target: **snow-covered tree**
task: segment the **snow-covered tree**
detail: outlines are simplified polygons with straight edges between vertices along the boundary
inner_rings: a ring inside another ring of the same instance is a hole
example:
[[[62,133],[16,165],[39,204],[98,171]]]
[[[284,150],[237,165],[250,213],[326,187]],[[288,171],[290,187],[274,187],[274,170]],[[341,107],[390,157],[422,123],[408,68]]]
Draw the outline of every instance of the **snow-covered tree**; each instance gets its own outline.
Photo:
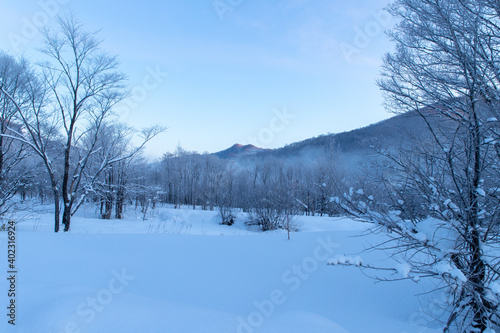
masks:
[[[402,150],[400,156],[390,155],[394,170],[385,181],[386,197],[392,199],[381,203],[373,196],[362,190],[351,189],[343,197],[333,199],[358,217],[373,221],[390,230],[391,241],[380,246],[385,249],[394,248],[408,267],[403,277],[415,280],[424,277],[438,278],[449,292],[449,316],[443,326],[445,331],[484,332],[499,325],[499,304],[500,263],[498,253],[500,224],[498,132],[499,94],[500,8],[497,1],[481,0],[396,0],[388,10],[400,21],[389,34],[396,46],[395,52],[385,55],[382,76],[378,83],[385,94],[388,108],[399,113],[407,112],[419,114],[427,124],[429,139]]]
[[[19,189],[28,187],[32,177],[30,177],[35,166],[33,161],[29,161],[30,152],[25,144],[12,139],[13,132],[19,130],[21,125],[17,123],[15,116],[17,112],[16,106],[7,95],[0,93],[0,216],[3,216],[9,209],[12,203],[10,199],[14,196]],[[7,54],[0,52],[0,88],[19,101],[19,106],[26,107],[29,103],[29,84],[32,73],[26,60],[22,59],[18,61],[13,57]]]
[[[28,83],[29,91],[28,107],[21,104],[24,103],[2,87],[2,94],[15,104],[17,118],[24,127],[9,136],[29,146],[42,160],[50,179],[54,199],[55,215],[55,232],[60,230],[60,202],[62,198],[62,221],[65,231],[69,231],[71,218],[84,200],[93,183],[108,166],[133,155],[129,152],[117,152],[99,144],[100,135],[112,113],[113,107],[126,96],[124,83],[125,77],[118,69],[118,62],[116,58],[105,53],[100,46],[101,42],[95,33],[86,32],[80,22],[71,15],[58,18],[58,26],[57,30],[43,29],[44,45],[40,50],[44,61],[40,62],[37,76]],[[143,139],[139,148],[164,129],[158,126],[154,126],[141,132]],[[98,154],[103,158],[98,162],[95,158]],[[93,168],[91,163],[97,163]]]

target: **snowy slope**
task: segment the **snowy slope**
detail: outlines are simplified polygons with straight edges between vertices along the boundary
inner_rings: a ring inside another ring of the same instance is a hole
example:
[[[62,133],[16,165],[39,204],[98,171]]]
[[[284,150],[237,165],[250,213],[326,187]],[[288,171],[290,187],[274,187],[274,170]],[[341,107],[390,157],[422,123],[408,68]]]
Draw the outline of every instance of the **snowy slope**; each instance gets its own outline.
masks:
[[[298,217],[295,222],[299,229],[288,242],[284,231],[261,233],[247,230],[240,217],[236,225],[229,227],[217,225],[216,212],[163,209],[145,221],[131,209],[126,221],[104,221],[92,218],[93,210],[83,210],[74,219],[71,233],[52,234],[52,216],[43,209],[19,219],[17,238],[18,286],[17,326],[11,327],[4,318],[0,324],[1,332],[43,333],[82,332],[218,332],[288,332],[334,332],[439,332],[419,325],[428,325],[416,296],[430,286],[406,281],[377,284],[355,268],[327,266],[326,261],[337,254],[359,255],[367,262],[379,265],[391,265],[384,254],[371,252],[359,254],[370,242],[382,241],[381,236],[351,237],[361,233],[367,226],[345,219]],[[7,304],[7,282],[0,283],[2,304]],[[0,232],[0,240],[6,262],[6,232]]]

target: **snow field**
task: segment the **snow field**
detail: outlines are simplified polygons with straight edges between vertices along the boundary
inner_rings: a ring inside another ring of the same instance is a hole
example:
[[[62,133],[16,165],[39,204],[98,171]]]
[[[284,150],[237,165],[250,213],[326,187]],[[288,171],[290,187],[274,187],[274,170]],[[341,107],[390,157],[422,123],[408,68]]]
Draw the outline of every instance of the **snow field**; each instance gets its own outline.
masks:
[[[365,225],[345,219],[310,217],[296,217],[295,224],[300,229],[287,240],[285,230],[263,233],[249,230],[243,223],[244,216],[240,214],[235,225],[230,227],[218,225],[215,212],[162,208],[146,221],[129,209],[126,221],[105,221],[94,218],[91,209],[83,210],[74,218],[71,233],[52,233],[52,216],[48,210],[40,209],[26,217],[19,216],[18,233],[18,314],[16,327],[7,324],[5,318],[0,324],[2,332],[39,333],[98,332],[233,332],[237,333],[270,332],[324,333],[351,332],[438,332],[425,315],[416,296],[432,286],[405,281],[377,284],[354,267],[337,267],[326,265],[331,258],[353,257],[377,265],[389,265],[390,261],[384,253],[360,252],[372,243],[382,240],[382,236],[355,237],[367,229]],[[5,233],[0,233],[1,248],[5,248]],[[7,304],[7,296],[2,293],[2,304]],[[0,291],[6,290],[5,280]]]

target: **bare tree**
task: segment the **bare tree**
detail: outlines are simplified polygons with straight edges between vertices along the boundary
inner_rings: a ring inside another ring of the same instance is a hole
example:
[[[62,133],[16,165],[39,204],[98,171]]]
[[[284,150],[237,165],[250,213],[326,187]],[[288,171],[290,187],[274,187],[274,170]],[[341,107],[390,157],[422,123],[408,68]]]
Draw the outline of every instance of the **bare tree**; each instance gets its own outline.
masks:
[[[251,187],[248,191],[250,196],[248,200],[252,219],[254,223],[259,225],[263,231],[273,230],[280,228],[290,229],[290,217],[297,212],[297,205],[296,194],[298,181],[296,180],[292,169],[287,167],[283,164],[273,158],[258,162],[251,170],[249,175]]]
[[[386,96],[387,106],[395,112],[416,112],[427,125],[430,140],[420,145],[416,145],[399,156],[390,155],[394,172],[385,181],[386,201],[381,203],[361,190],[351,190],[335,200],[356,216],[373,221],[389,230],[390,241],[379,246],[384,249],[394,249],[409,266],[403,277],[416,280],[423,277],[438,278],[450,292],[450,314],[444,325],[444,331],[483,332],[499,324],[499,298],[495,285],[500,278],[500,262],[494,251],[500,244],[498,236],[499,226],[498,165],[499,157],[495,151],[498,125],[498,96],[499,7],[497,1],[468,0],[398,0],[389,6],[389,11],[400,20],[390,34],[396,45],[396,51],[385,56],[382,77],[378,83]]]
[[[139,147],[132,152],[117,152],[109,149],[102,153],[105,147],[98,145],[100,134],[115,105],[125,97],[124,83],[125,77],[118,69],[118,61],[101,50],[97,34],[84,31],[83,26],[72,16],[58,18],[58,30],[54,31],[47,29],[43,30],[44,46],[40,51],[47,59],[39,65],[41,72],[39,79],[30,81],[30,108],[22,107],[17,99],[2,88],[2,92],[16,105],[17,115],[24,127],[24,131],[16,131],[12,137],[30,146],[42,159],[50,178],[54,197],[55,213],[55,231],[58,232],[60,227],[60,198],[63,203],[62,221],[65,231],[69,231],[71,218],[83,202],[87,193],[100,173],[113,163],[129,158],[151,139],[164,129],[158,126],[154,126],[141,132],[143,139]],[[96,162],[94,157],[100,152],[102,158],[96,167],[90,169],[90,164]]]
[[[234,224],[235,216],[234,212],[235,196],[235,171],[233,166],[229,165],[222,176],[217,182],[217,187],[214,202],[218,209],[218,214],[221,220],[221,224],[230,226]]]
[[[91,171],[86,172],[87,175],[98,175],[95,179],[88,182],[92,187],[87,186],[87,191],[91,191],[95,193],[100,203],[101,214],[101,218],[110,220],[113,212],[113,205],[115,208],[115,217],[120,220],[123,216],[124,202],[127,192],[127,185],[129,180],[130,166],[137,154],[137,147],[132,146],[132,141],[136,132],[132,127],[119,123],[110,123],[102,126],[96,145],[97,148],[90,164]],[[94,134],[90,134],[88,139],[92,140]],[[103,168],[102,161],[107,161]]]
[[[57,128],[58,127],[57,114],[52,114],[45,109],[48,104],[48,95],[44,80],[39,74],[33,72],[26,84],[27,96],[27,100],[21,99],[14,95],[11,95],[4,86],[0,86],[1,91],[3,96],[13,103],[16,111],[16,118],[22,126],[22,128],[10,128],[8,133],[2,134],[3,137],[15,140],[27,145],[41,158],[48,174],[53,194],[55,214],[55,232],[59,231],[60,211],[60,192],[57,177],[59,170],[58,164],[61,156],[57,152],[56,146],[61,138]]]
[[[79,206],[79,201],[82,197],[79,192],[81,188],[84,173],[90,158],[94,154],[99,133],[104,122],[114,106],[124,98],[124,84],[125,76],[117,71],[118,63],[117,59],[104,53],[100,48],[100,43],[95,34],[84,31],[81,25],[74,17],[70,16],[66,18],[59,18],[59,30],[55,32],[47,29],[43,31],[45,46],[40,51],[47,56],[47,61],[42,64],[46,80],[54,102],[51,106],[59,113],[59,120],[63,128],[64,145],[63,164],[63,173],[61,183],[61,193],[64,206],[62,220],[65,232],[69,230],[71,216],[75,213],[74,208]],[[87,142],[85,147],[79,147],[83,138],[92,130],[94,136]]]
[[[3,216],[10,208],[12,198],[20,187],[26,187],[29,180],[29,172],[34,166],[26,161],[29,154],[27,146],[8,137],[12,132],[11,128],[18,130],[20,125],[15,123],[15,115],[17,111],[16,107],[11,100],[4,94],[0,94],[0,216]],[[28,84],[30,80],[31,71],[26,60],[22,59],[18,61],[11,56],[0,52],[0,85],[2,89],[18,100],[20,105],[24,107],[29,103],[29,93]]]

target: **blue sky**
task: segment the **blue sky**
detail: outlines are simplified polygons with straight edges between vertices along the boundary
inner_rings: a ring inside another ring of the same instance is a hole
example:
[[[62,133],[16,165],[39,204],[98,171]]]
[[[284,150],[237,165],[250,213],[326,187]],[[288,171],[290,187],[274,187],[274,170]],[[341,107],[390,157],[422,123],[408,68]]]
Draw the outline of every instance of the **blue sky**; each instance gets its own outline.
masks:
[[[24,53],[28,58],[37,59],[31,50],[39,44],[39,35],[31,32],[30,27],[55,22],[54,16],[71,10],[88,30],[99,30],[105,50],[120,57],[122,71],[128,75],[132,96],[117,111],[121,120],[139,128],[159,122],[169,129],[152,142],[146,152],[151,156],[159,156],[167,151],[173,151],[178,144],[189,150],[216,152],[237,143],[273,148],[323,134],[340,132],[365,126],[391,116],[382,108],[382,97],[374,82],[380,72],[381,56],[392,48],[383,32],[392,22],[379,12],[387,5],[388,0],[264,0],[120,1],[107,2],[67,0],[28,0],[21,2],[2,3],[0,13],[0,48],[12,54]]]

